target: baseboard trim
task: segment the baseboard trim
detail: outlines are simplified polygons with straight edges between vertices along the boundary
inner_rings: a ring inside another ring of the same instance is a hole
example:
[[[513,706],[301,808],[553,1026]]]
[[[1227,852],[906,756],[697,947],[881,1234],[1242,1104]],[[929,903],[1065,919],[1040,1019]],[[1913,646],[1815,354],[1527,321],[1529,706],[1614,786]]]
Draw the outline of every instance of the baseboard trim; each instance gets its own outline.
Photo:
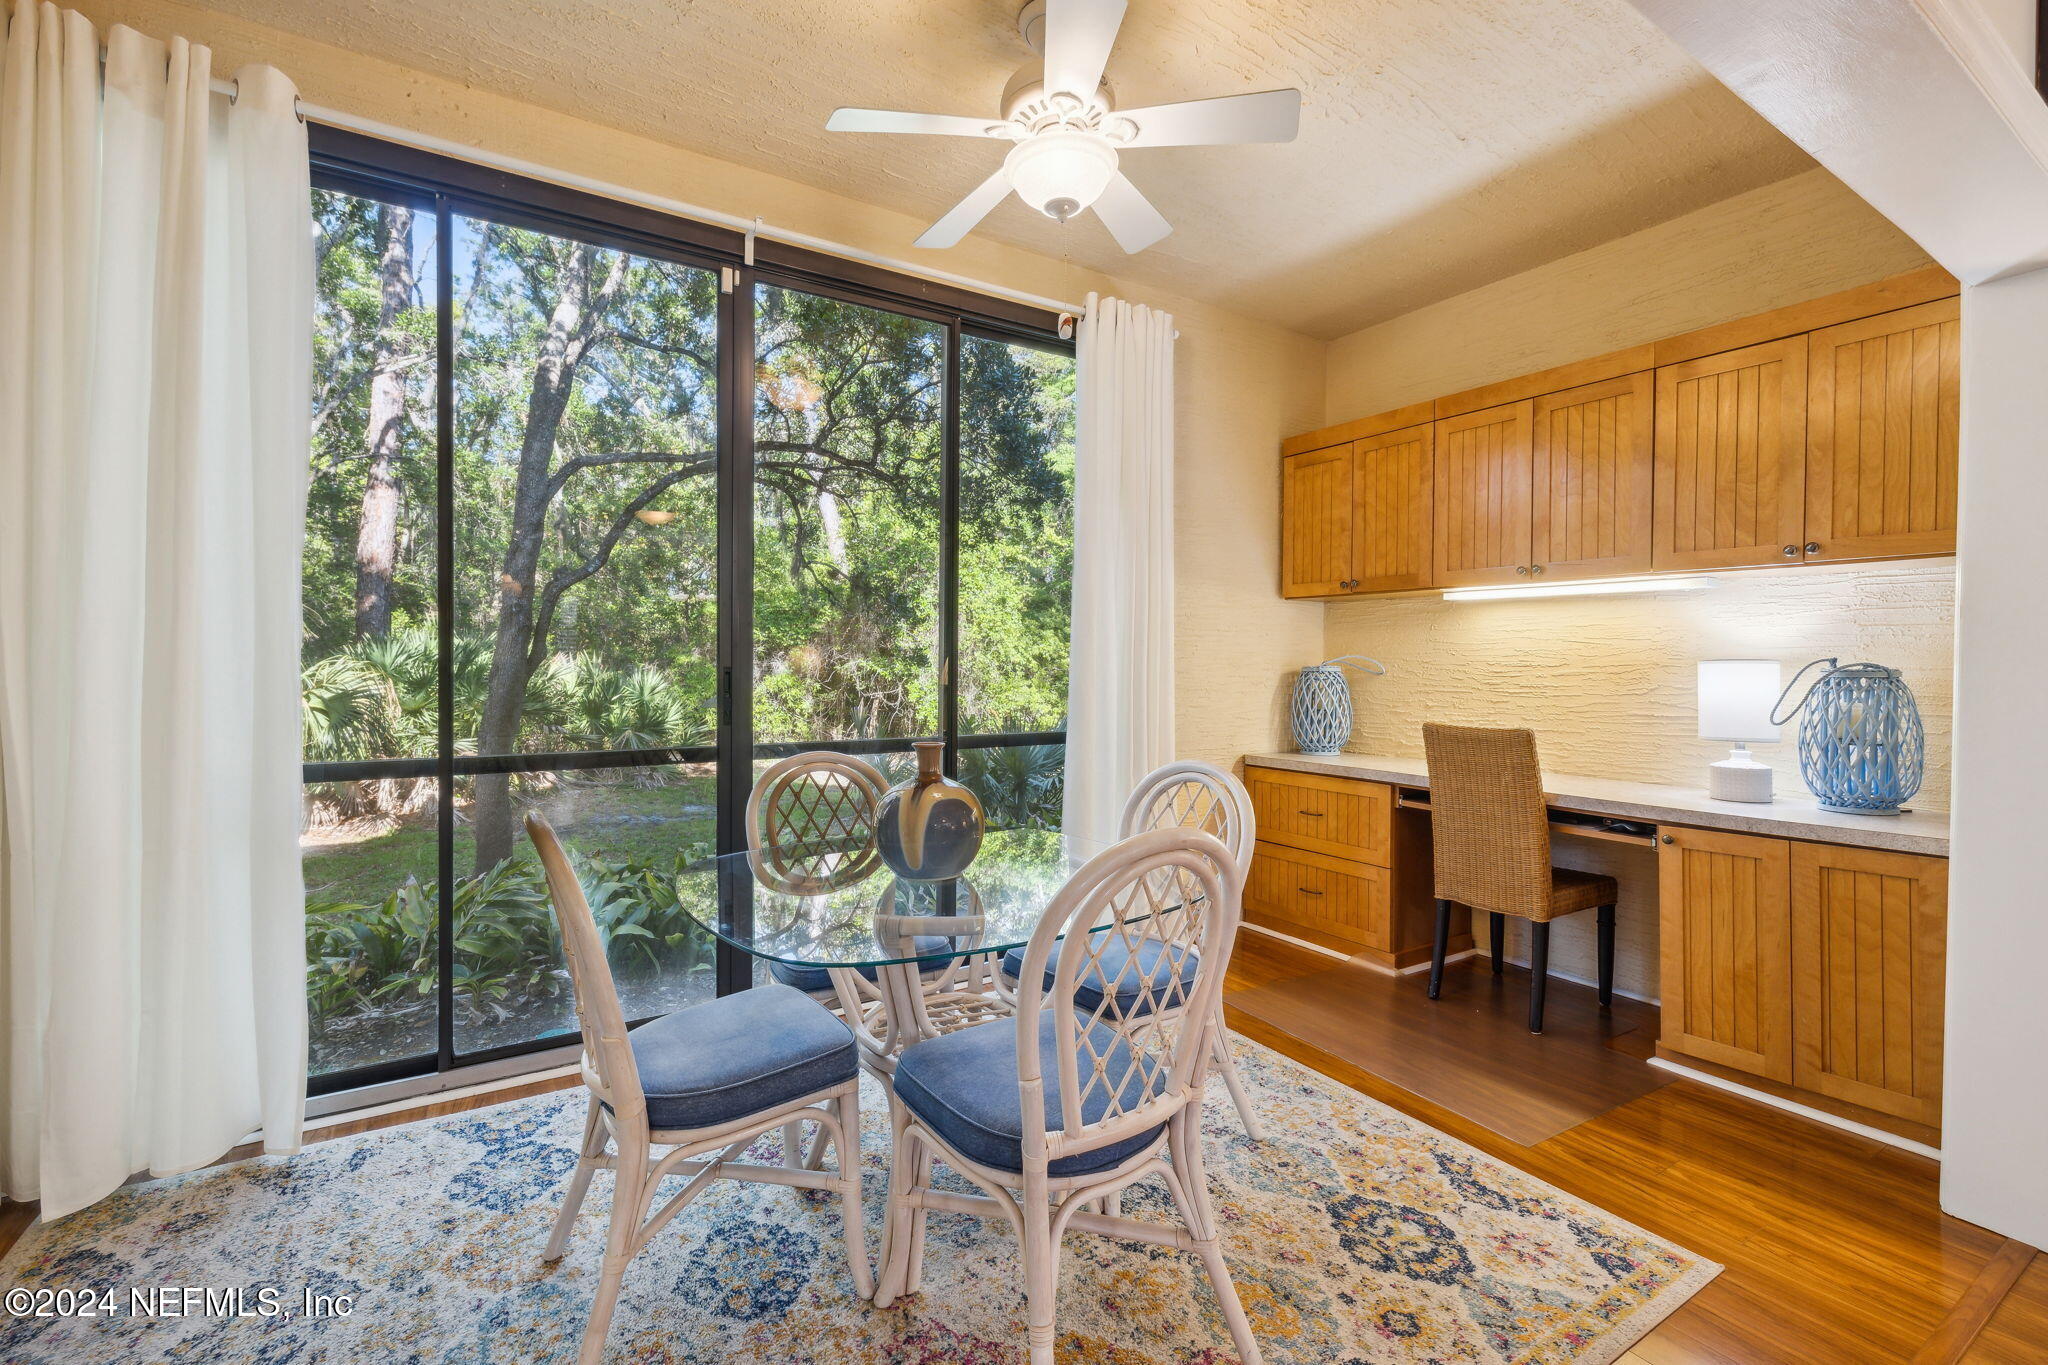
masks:
[[[1396,968],[1373,960],[1362,955],[1353,955],[1247,920],[1241,920],[1240,927],[1338,961],[1354,964],[1386,975],[1405,976],[1429,971],[1430,963],[1426,961],[1401,968]],[[1445,965],[1476,955],[1477,950],[1468,948],[1447,956]]]
[[[1714,1088],[1844,1131],[1937,1161],[1942,1159],[1941,1149],[1859,1122],[1833,1114],[1658,1057],[1650,1057],[1648,1064],[1701,1084]]]
[[[470,1084],[437,1090],[422,1091],[352,1108],[338,1109],[307,1120],[305,1131],[307,1141],[314,1141],[327,1130],[394,1113],[420,1109],[429,1105],[487,1095],[545,1081],[579,1074],[579,1064],[543,1067],[497,1076]]]
[[[1240,927],[1315,953],[1340,961],[1350,962],[1354,960],[1351,956],[1319,944],[1246,920],[1240,920]]]
[[[1555,981],[1565,981],[1597,990],[1598,986],[1597,980],[1590,979],[1559,970],[1554,967],[1548,971],[1548,978]],[[1636,994],[1616,986],[1611,993],[1617,996],[1662,1009],[1660,999]],[[1505,964],[1527,971],[1531,965],[1526,957],[1509,956],[1503,959]]]

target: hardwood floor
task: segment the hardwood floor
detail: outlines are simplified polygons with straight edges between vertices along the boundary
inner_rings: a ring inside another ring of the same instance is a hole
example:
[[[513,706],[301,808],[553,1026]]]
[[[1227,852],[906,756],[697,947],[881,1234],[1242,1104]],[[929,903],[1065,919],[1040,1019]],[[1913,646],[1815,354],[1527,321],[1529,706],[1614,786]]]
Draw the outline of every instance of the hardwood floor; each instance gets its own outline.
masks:
[[[1232,1007],[1230,1027],[1596,1205],[1726,1266],[1726,1271],[1623,1357],[1631,1365],[1747,1365],[1751,1362],[1859,1365],[1913,1361],[2007,1244],[1998,1234],[1939,1212],[1936,1162],[1690,1082],[1677,1080],[1538,1143],[1521,1143],[1345,1061],[1336,1053],[1345,1020],[1334,1018],[1327,1039],[1297,1038]],[[1961,1359],[1986,1365],[2048,1360],[2048,1280],[2037,1257]],[[1330,969],[1329,959],[1257,934],[1244,934],[1231,968],[1233,991],[1274,985]],[[1411,978],[1415,1009],[1429,1008],[1420,975]],[[1507,1009],[1503,1029],[1517,1027],[1518,1011]]]
[[[2037,1365],[2048,1357],[2048,1256],[2034,1255],[2011,1290],[1996,1307],[1980,1335],[1966,1347],[1960,1358],[1964,1365]]]
[[[1938,1211],[1935,1162],[1686,1081],[1674,1081],[1536,1143],[1522,1143],[1410,1092],[1336,1055],[1338,1018],[1323,1042],[1295,1037],[1232,1007],[1232,1028],[1596,1205],[1726,1266],[1726,1271],[1623,1357],[1623,1365],[1877,1364],[1884,1362],[1956,1361],[1964,1365],[2037,1365],[2048,1360],[2048,1257]],[[1331,959],[1257,934],[1244,934],[1232,965],[1230,989],[1237,993],[1330,971]],[[575,1083],[573,1076],[418,1107],[323,1129],[320,1139],[456,1112]],[[0,1205],[0,1255],[28,1223],[30,1206]],[[1428,1008],[1421,975],[1400,980],[1414,989],[1416,1009]]]
[[[1396,977],[1353,962],[1231,995],[1232,1006],[1296,1037],[1318,1039],[1340,1059],[1525,1145],[1535,1144],[1673,1081],[1672,1074],[1644,1064],[1656,1038],[1658,1009],[1617,996],[1611,1010],[1600,1009],[1594,988],[1559,980],[1549,986],[1544,1035],[1502,1025],[1522,1017],[1529,996],[1529,972],[1515,966],[1496,977],[1484,959],[1472,958],[1449,965],[1438,1001],[1425,1000],[1423,976]]]

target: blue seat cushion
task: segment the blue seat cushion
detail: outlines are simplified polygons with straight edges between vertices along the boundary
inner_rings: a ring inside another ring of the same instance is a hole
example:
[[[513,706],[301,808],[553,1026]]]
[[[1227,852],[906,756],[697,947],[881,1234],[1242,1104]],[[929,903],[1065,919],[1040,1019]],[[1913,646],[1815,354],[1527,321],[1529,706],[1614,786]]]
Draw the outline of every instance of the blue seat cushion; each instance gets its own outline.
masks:
[[[854,1038],[845,1023],[807,995],[787,986],[769,984],[691,1006],[633,1029],[628,1035],[646,1097],[650,1126],[658,1131],[716,1127],[773,1108],[857,1078],[858,1068]]]
[[[769,973],[774,980],[804,992],[822,992],[832,989],[827,968],[812,966],[799,966],[771,960],[768,964]],[[919,936],[913,940],[915,952],[921,956],[944,952],[953,941],[947,936]],[[858,974],[870,981],[876,980],[877,968],[870,964],[857,968]],[[925,963],[921,970],[931,970],[945,963]]]
[[[1022,1106],[1017,1067],[1017,1023],[1012,1019],[999,1019],[912,1045],[900,1055],[893,1083],[895,1095],[937,1135],[966,1158],[1001,1171],[1021,1171]],[[1165,1065],[1137,1075],[1126,1044],[1108,1025],[1091,1026],[1091,1045],[1107,1058],[1107,1076],[1122,1079],[1121,1097],[1126,1111],[1154,1093],[1165,1082]],[[1164,1130],[1164,1125],[1091,1151],[1050,1162],[1052,1176],[1078,1175],[1113,1167],[1148,1147]],[[1050,1132],[1064,1127],[1051,1015],[1041,1018],[1040,1039],[1041,1073],[1045,1079],[1046,1128]],[[1083,1096],[1083,1121],[1099,1120],[1108,1110],[1111,1096],[1100,1083]],[[1080,1056],[1084,1087],[1090,1063],[1085,1049]]]
[[[1182,953],[1177,980],[1167,979],[1173,974],[1168,958],[1168,945],[1156,939],[1141,939],[1134,949],[1111,930],[1102,931],[1109,936],[1094,964],[1076,979],[1074,998],[1076,1009],[1092,1015],[1101,1007],[1106,982],[1115,985],[1114,1016],[1122,1019],[1146,1015],[1163,1002],[1169,1009],[1182,1005],[1199,969],[1199,956],[1192,952]],[[1014,979],[1021,979],[1025,949],[1011,949],[1002,960],[1003,971]],[[1049,990],[1054,981],[1061,951],[1070,940],[1063,939],[1055,943],[1046,963],[1045,984]],[[1152,983],[1149,997],[1143,987],[1146,981]]]

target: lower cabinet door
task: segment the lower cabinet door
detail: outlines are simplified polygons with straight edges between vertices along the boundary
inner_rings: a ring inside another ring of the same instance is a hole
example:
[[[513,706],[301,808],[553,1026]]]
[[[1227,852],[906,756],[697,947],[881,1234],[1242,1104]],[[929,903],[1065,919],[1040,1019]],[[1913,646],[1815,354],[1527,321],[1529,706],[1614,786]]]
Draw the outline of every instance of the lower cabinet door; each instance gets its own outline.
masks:
[[[1794,1003],[1795,1085],[1832,1098],[1933,1127],[1939,1125],[1942,1069],[1947,860],[1876,850],[1817,844],[1793,844],[1791,857]]]
[[[1292,925],[1384,951],[1388,947],[1390,875],[1386,869],[1260,841],[1256,846],[1245,895],[1246,911],[1261,921],[1282,921],[1281,928]]]
[[[1793,1081],[1792,970],[1789,936],[1790,848],[1787,840],[1666,826],[1659,850],[1662,1042],[1668,1047],[1701,1059],[1788,1084]]]

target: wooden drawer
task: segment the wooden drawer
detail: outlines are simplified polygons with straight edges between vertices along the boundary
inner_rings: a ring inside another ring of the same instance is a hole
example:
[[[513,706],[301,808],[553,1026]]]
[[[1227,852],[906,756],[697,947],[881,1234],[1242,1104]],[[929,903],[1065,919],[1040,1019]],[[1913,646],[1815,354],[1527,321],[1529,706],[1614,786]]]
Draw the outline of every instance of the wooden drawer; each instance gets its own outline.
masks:
[[[1385,784],[1256,766],[1246,768],[1247,786],[1252,798],[1260,841],[1385,867],[1390,866],[1392,789]]]
[[[1246,912],[1260,919],[1294,925],[1384,951],[1389,939],[1390,874],[1385,868],[1286,847],[1263,841],[1257,843],[1245,895]]]

